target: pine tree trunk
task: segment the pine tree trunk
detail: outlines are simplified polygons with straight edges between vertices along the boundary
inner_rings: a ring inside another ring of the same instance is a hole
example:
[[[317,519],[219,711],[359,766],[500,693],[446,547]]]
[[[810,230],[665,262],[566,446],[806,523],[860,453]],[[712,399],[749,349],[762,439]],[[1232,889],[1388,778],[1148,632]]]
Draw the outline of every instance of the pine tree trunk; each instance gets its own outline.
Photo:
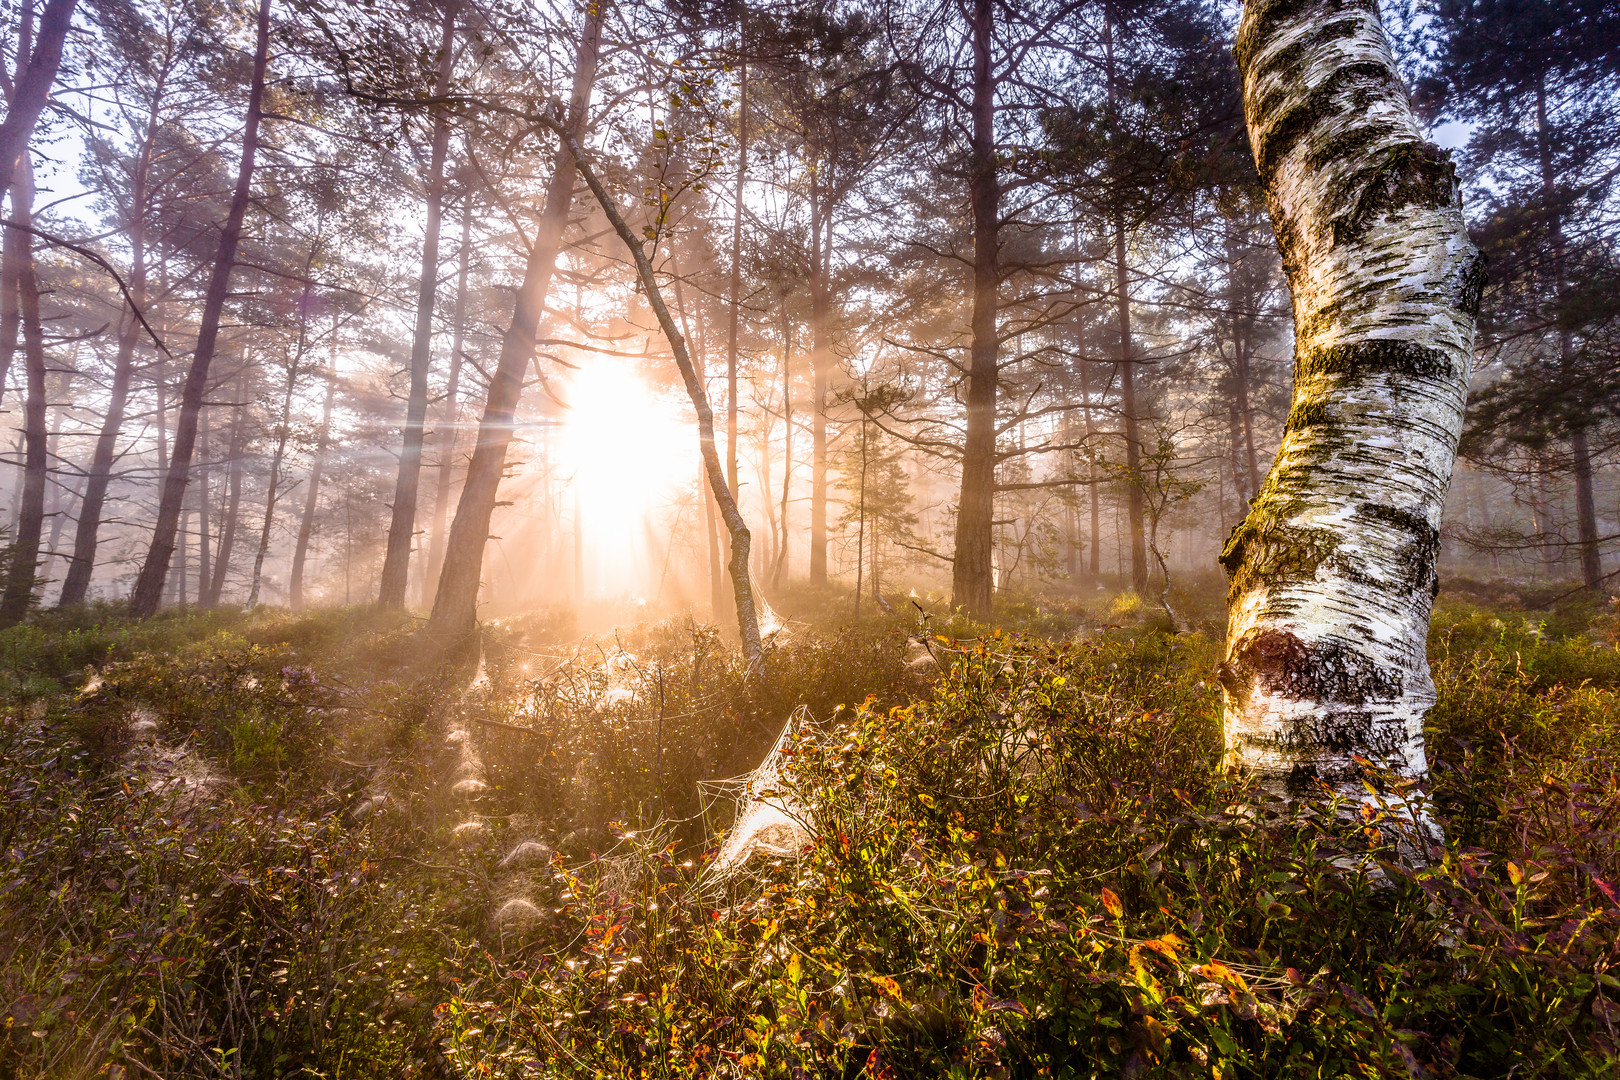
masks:
[[[974,238],[970,360],[966,380],[966,426],[963,449],[953,568],[953,603],[971,617],[984,618],[990,614],[993,587],[992,532],[995,476],[998,349],[997,330],[999,275],[998,243],[1000,195],[995,156],[995,83],[992,71],[994,0],[974,0],[970,25],[973,47],[972,134],[969,186]]]
[[[1589,589],[1596,589],[1602,582],[1601,554],[1593,488],[1593,468],[1585,417],[1580,417],[1570,436],[1571,458],[1576,500],[1576,516],[1583,584]],[[1557,209],[1558,199],[1550,142],[1544,79],[1537,83],[1537,140],[1543,198],[1548,211],[1553,250],[1554,301],[1558,316],[1562,316],[1569,288],[1566,265],[1566,246],[1561,211]],[[1571,376],[1574,360],[1573,338],[1569,330],[1559,329],[1558,334],[1560,371],[1567,379]]]
[[[830,385],[831,348],[829,324],[831,304],[830,285],[828,281],[829,254],[832,238],[826,197],[813,176],[811,183],[811,240],[810,281],[811,295],[812,439],[812,478],[810,544],[808,567],[810,583],[814,586],[826,585],[827,579],[828,439],[826,408]]]
[[[1467,235],[1454,169],[1444,152],[1423,140],[1373,0],[1250,0],[1235,45],[1251,139],[1293,298],[1296,338],[1293,404],[1275,466],[1220,558],[1231,579],[1227,650],[1221,670],[1228,758],[1276,787],[1299,791],[1320,780],[1355,798],[1362,795],[1355,755],[1411,777],[1427,772],[1422,720],[1436,697],[1424,647],[1437,579],[1439,524],[1462,424],[1483,266]]]
[[[491,381],[475,448],[466,473],[457,512],[449,532],[445,558],[429,624],[440,633],[463,634],[474,630],[484,555],[497,492],[513,430],[513,418],[525,376],[534,353],[538,329],[572,199],[575,165],[565,143],[559,150],[543,213],[516,297],[512,322],[504,336],[495,374]],[[607,0],[586,3],[568,116],[568,130],[577,133],[584,131],[599,53],[599,35]]]
[[[15,625],[25,617],[34,603],[44,512],[44,499],[48,473],[46,370],[42,324],[40,319],[38,283],[34,265],[31,234],[23,245],[21,264],[16,268],[23,330],[26,391],[24,410],[24,461],[22,489],[10,571],[0,603],[0,628]],[[31,163],[23,159],[13,175],[11,190],[13,219],[24,226],[31,225],[33,186]]]
[[[182,393],[172,452],[164,478],[153,539],[131,596],[131,614],[144,618],[156,612],[162,596],[189,474],[198,416],[216,348],[221,317],[229,292],[229,283],[250,198],[252,177],[258,146],[270,33],[270,0],[261,0],[248,106],[236,184],[201,313],[197,343]]]
[[[258,605],[261,591],[263,567],[269,549],[280,490],[279,483],[287,445],[290,436],[292,405],[307,346],[308,320],[301,320],[298,340],[292,360],[288,367],[283,402],[276,431],[276,439],[268,473],[266,503],[251,578],[250,589],[246,607],[250,611]],[[311,290],[306,286],[301,311],[306,310]],[[311,269],[306,262],[306,276]]]
[[[121,322],[112,380],[109,386],[106,410],[93,452],[75,533],[74,548],[59,600],[59,607],[84,603],[94,571],[101,520],[134,375],[134,351],[142,329],[135,313],[146,306],[146,231],[147,193],[159,119],[155,100],[148,121],[132,182],[132,192],[126,232],[132,253],[128,287],[131,302]],[[0,341],[5,332],[0,326]]]
[[[209,473],[212,463],[209,458],[211,452],[209,415],[205,407],[199,414],[199,435],[198,452],[202,465],[197,471],[197,487],[196,510],[198,518],[198,577],[197,600],[199,607],[203,604],[206,588],[212,577],[210,514]]]
[[[443,543],[454,470],[454,461],[458,434],[460,377],[463,360],[465,317],[470,257],[470,228],[472,217],[471,196],[463,212],[458,263],[457,288],[453,318],[450,367],[444,403],[444,426],[439,438],[438,464],[427,573],[423,575],[423,598],[425,603],[430,583],[436,582],[442,568]]]
[[[21,325],[21,312],[18,300],[20,268],[31,240],[30,235],[21,229],[6,228],[0,243],[0,396],[4,392],[16,355]],[[4,200],[5,192],[0,189],[0,201]]]
[[[199,603],[206,608],[213,608],[220,603],[228,574],[238,526],[246,445],[244,415],[244,409],[238,405],[233,414],[228,451],[229,458],[227,481],[226,506],[222,516],[220,540],[212,579],[207,585],[206,594],[200,590]]]
[[[32,31],[32,5],[24,5],[24,20],[18,56],[27,55],[27,66],[22,66],[12,94],[6,118],[0,125],[0,196],[9,191],[26,152],[39,117],[56,77],[66,37],[70,29],[76,0],[47,0],[38,23],[37,38]]]
[[[330,427],[336,382],[335,369],[337,326],[334,318],[328,362],[325,376],[326,386],[316,446],[307,483],[307,489],[289,579],[289,603],[294,611],[302,610],[304,603],[304,577],[317,508],[325,456],[330,441]]]
[[[738,341],[740,325],[741,259],[741,230],[748,147],[747,63],[744,59],[740,72],[739,111],[739,137],[732,231],[732,256],[729,287],[729,319],[727,349],[727,430],[726,477],[733,499],[738,498]]]
[[[779,588],[787,571],[791,533],[789,520],[793,457],[792,373],[791,364],[791,325],[786,316],[786,298],[784,295],[784,336],[782,373],[784,432],[784,467],[779,515],[780,539],[772,572],[772,587]]]
[[[614,201],[582,156],[570,130],[559,125],[556,133],[634,263],[642,289],[672,353],[697,417],[700,451],[709,486],[727,529],[731,552],[728,566],[746,669],[749,676],[758,671],[763,662],[763,646],[750,577],[751,534],[726,481],[715,438],[713,413],[702,379],[665,302],[656,275],[640,239],[628,226]]]
[[[398,610],[404,606],[408,584],[410,557],[414,537],[432,354],[432,323],[437,290],[445,165],[450,135],[448,114],[442,109],[435,109],[426,195],[426,221],[418,289],[418,299],[410,367],[410,386],[392,512],[380,582],[378,606],[386,610]],[[459,0],[446,0],[441,31],[439,63],[433,93],[435,98],[443,98],[448,92],[453,71],[455,29]]]
[[[69,502],[77,493],[72,485],[74,480],[71,476],[47,487],[49,494],[47,516],[50,520],[49,532],[44,542],[45,554],[44,573],[49,577],[53,563],[59,552],[59,543],[64,525],[70,515],[68,509]],[[61,426],[65,414],[71,406],[71,381],[77,365],[76,357],[69,360],[66,371],[61,374],[54,392],[58,405],[50,424],[47,460],[51,462],[63,460],[60,453]]]
[[[1127,505],[1131,544],[1131,587],[1138,595],[1145,596],[1148,582],[1147,546],[1144,528],[1144,493],[1141,467],[1142,445],[1136,386],[1136,371],[1132,336],[1127,238],[1123,207],[1123,179],[1117,175],[1123,163],[1114,159],[1109,166],[1115,174],[1114,208],[1111,215],[1116,293],[1116,311],[1119,340],[1118,374],[1120,383]],[[1117,118],[1117,91],[1113,44],[1114,21],[1111,8],[1104,26],[1105,72],[1110,118]]]

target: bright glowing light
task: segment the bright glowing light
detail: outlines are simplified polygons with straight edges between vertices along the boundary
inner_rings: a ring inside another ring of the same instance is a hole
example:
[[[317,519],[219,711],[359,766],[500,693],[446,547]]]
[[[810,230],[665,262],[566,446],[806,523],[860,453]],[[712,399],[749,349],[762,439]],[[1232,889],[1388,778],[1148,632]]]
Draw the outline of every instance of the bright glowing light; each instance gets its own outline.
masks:
[[[585,542],[588,593],[599,595],[635,594],[657,587],[657,570],[669,542],[679,494],[696,478],[698,460],[696,432],[676,400],[655,394],[628,361],[597,357],[574,373],[559,394],[568,403],[558,448],[560,472],[573,478]]]

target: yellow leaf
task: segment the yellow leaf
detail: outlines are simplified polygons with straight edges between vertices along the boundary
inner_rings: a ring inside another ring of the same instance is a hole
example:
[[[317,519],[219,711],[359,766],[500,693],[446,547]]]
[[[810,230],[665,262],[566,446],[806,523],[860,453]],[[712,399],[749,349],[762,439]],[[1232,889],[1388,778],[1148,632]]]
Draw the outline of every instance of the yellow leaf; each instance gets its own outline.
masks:
[[[1116,919],[1120,918],[1123,913],[1122,904],[1118,897],[1111,889],[1104,887],[1101,891],[1101,899],[1104,907],[1110,916]]]
[[[885,994],[897,1001],[903,1000],[901,988],[897,981],[890,977],[881,975],[871,975],[867,978]]]
[[[1216,960],[1211,960],[1204,963],[1201,967],[1201,971],[1205,978],[1226,982],[1242,990],[1247,990],[1246,983],[1241,975]]]
[[[1506,868],[1510,882],[1516,887],[1522,884],[1524,877],[1522,870],[1518,865],[1510,861],[1506,863]]]

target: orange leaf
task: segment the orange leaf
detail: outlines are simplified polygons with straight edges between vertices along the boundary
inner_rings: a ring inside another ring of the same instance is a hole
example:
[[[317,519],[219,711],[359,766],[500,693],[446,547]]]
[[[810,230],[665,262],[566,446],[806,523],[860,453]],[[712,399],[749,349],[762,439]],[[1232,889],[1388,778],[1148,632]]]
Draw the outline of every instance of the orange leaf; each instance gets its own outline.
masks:
[[[1111,889],[1104,887],[1101,891],[1101,899],[1104,907],[1110,916],[1117,919],[1123,915],[1123,906],[1117,895]]]

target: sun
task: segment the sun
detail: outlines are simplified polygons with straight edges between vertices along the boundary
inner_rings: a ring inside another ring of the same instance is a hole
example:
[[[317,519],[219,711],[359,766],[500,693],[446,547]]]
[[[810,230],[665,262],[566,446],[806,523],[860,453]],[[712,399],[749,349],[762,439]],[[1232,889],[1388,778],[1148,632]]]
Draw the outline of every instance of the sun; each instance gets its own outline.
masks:
[[[558,392],[566,407],[557,448],[559,471],[573,489],[566,498],[576,497],[587,565],[588,591],[599,596],[643,592],[648,564],[663,559],[676,507],[698,474],[698,439],[678,400],[654,390],[629,361],[603,356],[576,370]]]

